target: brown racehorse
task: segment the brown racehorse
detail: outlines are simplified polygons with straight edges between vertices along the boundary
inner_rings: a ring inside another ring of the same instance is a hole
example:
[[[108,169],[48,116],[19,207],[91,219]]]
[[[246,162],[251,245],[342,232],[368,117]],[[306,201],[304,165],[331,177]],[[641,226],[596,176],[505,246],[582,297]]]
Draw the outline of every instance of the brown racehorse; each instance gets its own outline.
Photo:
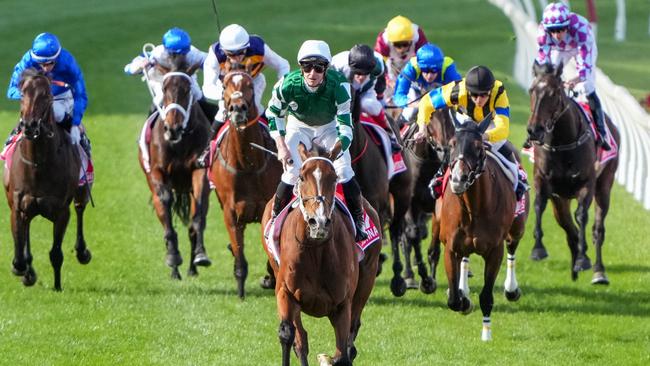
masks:
[[[224,76],[224,99],[229,127],[212,161],[209,176],[216,188],[216,194],[223,210],[223,217],[230,239],[230,248],[235,259],[234,274],[237,281],[239,297],[243,298],[245,294],[245,282],[248,272],[248,265],[244,252],[244,233],[247,223],[260,222],[266,203],[273,197],[282,173],[282,165],[272,155],[251,146],[251,142],[275,152],[276,147],[267,130],[258,121],[259,115],[255,102],[252,77],[245,72],[233,71]]]
[[[188,70],[182,65],[178,65],[169,70],[159,67],[164,75],[163,84],[163,106],[151,132],[151,142],[149,146],[150,164],[151,168],[149,173],[145,168],[141,151],[139,151],[139,160],[146,177],[157,216],[164,228],[164,238],[167,250],[166,263],[172,268],[171,275],[173,279],[181,279],[178,268],[182,263],[182,258],[178,248],[178,238],[172,222],[172,208],[187,227],[191,244],[191,257],[187,275],[194,276],[198,274],[196,266],[209,266],[211,262],[205,251],[203,233],[205,229],[209,195],[209,187],[206,171],[197,164],[197,158],[207,146],[210,138],[210,124],[198,104],[192,97],[191,88],[193,70]]]
[[[303,161],[296,189],[300,209],[289,212],[280,234],[280,264],[264,245],[276,277],[275,289],[280,320],[279,335],[282,351],[282,365],[290,365],[290,349],[292,345],[303,366],[308,364],[307,357],[309,351],[307,333],[302,325],[301,312],[317,317],[327,316],[335,329],[336,349],[333,359],[334,365],[351,365],[357,353],[354,342],[361,326],[361,314],[374,285],[381,248],[381,239],[366,249],[364,258],[359,262],[355,253],[354,228],[347,215],[334,207],[334,197],[337,178],[332,161],[317,155],[325,156],[329,153],[317,146],[317,152],[308,152],[302,144],[298,150]],[[364,207],[374,224],[378,226],[380,222],[375,210],[364,199]],[[262,225],[263,229],[270,218],[273,203],[271,200],[265,209]]]
[[[382,223],[382,230],[388,225],[391,242],[391,250],[393,257],[393,275],[390,286],[392,293],[396,296],[403,296],[406,291],[406,284],[401,275],[403,267],[400,257],[400,241],[405,225],[405,216],[409,205],[412,189],[412,178],[410,170],[396,175],[389,181],[384,155],[379,146],[371,140],[367,132],[360,122],[360,113],[359,98],[354,98],[353,115],[353,139],[349,149],[352,161],[352,166],[363,195],[376,210]],[[408,157],[404,156],[405,164],[409,165]]]
[[[457,121],[454,113],[455,136],[450,141],[450,159],[451,179],[441,199],[443,213],[440,217],[440,237],[445,246],[445,265],[449,286],[448,305],[450,309],[466,314],[472,311],[473,307],[469,297],[467,257],[475,252],[484,258],[485,264],[483,289],[480,294],[480,305],[483,315],[483,325],[482,340],[491,340],[491,324],[490,317],[493,305],[493,288],[502,261],[504,249],[503,241],[506,240],[508,253],[508,272],[504,286],[506,298],[511,301],[517,301],[521,294],[514,273],[514,258],[516,249],[524,231],[525,218],[519,225],[514,219],[515,205],[515,193],[510,180],[506,177],[495,158],[490,158],[482,136],[491,123],[491,115],[478,124],[471,120],[461,123]]]
[[[62,127],[54,121],[52,106],[51,81],[43,73],[31,68],[22,73],[20,85],[21,95],[20,122],[23,134],[17,143],[12,158],[10,170],[5,169],[3,180],[7,199],[11,212],[11,223],[15,249],[12,272],[18,276],[22,276],[22,281],[25,286],[31,286],[36,282],[37,276],[32,264],[30,237],[30,222],[36,216],[41,215],[54,223],[52,248],[50,252],[50,260],[54,270],[54,290],[61,290],[61,269],[63,261],[62,243],[70,215],[69,206],[74,199],[77,218],[77,238],[75,248],[78,261],[82,264],[87,264],[91,259],[91,253],[87,248],[83,233],[83,213],[89,199],[90,185],[78,186],[81,161],[77,147],[71,144],[69,138]]]
[[[610,195],[618,163],[618,155],[603,165],[598,162],[594,141],[586,119],[579,106],[565,94],[561,78],[562,66],[555,68],[548,64],[542,65],[535,64],[534,69],[535,79],[529,91],[531,96],[531,116],[528,123],[529,138],[534,144],[534,182],[536,191],[535,206],[536,220],[534,236],[535,244],[532,254],[532,259],[543,259],[548,255],[542,241],[543,232],[541,226],[542,215],[550,198],[553,204],[556,221],[564,229],[571,254],[571,279],[576,280],[579,271],[591,268],[590,260],[587,255],[586,232],[589,208],[594,197],[596,201],[595,220],[593,227],[593,238],[596,255],[592,280],[593,284],[609,284],[602,260],[602,249],[605,231],[604,221],[609,209]],[[617,144],[620,145],[620,134],[609,118],[605,116],[606,122]],[[574,216],[578,225],[577,229],[570,212],[570,201],[574,197],[578,203]]]

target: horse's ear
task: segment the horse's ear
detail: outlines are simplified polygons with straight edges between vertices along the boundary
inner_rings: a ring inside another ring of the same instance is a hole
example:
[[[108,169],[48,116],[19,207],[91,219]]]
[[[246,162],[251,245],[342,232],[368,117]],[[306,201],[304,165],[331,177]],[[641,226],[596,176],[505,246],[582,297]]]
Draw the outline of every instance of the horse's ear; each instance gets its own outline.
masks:
[[[309,158],[310,157],[310,153],[306,146],[301,142],[300,142],[297,148],[300,156],[303,161]]]
[[[535,60],[533,64],[533,76],[535,77],[539,76],[543,72],[545,68],[543,67],[546,66],[537,62],[539,61]]]
[[[187,75],[192,76],[201,65],[199,64],[198,64],[188,67],[186,71],[185,72]]]
[[[449,114],[452,120],[455,129],[459,129],[461,128],[461,124],[458,120],[456,114],[456,110],[453,108],[449,108]]]
[[[483,134],[487,129],[492,121],[493,117],[493,112],[491,112],[479,123],[478,128],[481,134]]]
[[[564,65],[563,62],[560,62],[555,69],[555,76],[559,78],[561,77]]]
[[[169,73],[171,69],[161,65],[158,63],[156,63],[154,67],[155,67],[155,69],[159,71],[162,75]]]

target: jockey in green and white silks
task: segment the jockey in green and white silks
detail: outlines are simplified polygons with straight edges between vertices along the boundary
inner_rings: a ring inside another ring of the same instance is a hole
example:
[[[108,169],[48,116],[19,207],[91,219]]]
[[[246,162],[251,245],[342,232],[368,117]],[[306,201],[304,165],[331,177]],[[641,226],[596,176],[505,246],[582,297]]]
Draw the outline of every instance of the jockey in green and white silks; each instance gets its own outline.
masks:
[[[292,71],[276,83],[266,114],[269,120],[270,132],[276,143],[278,150],[278,159],[283,162],[284,172],[276,193],[273,211],[274,218],[291,198],[293,186],[297,181],[302,163],[297,149],[300,142],[311,149],[312,141],[330,150],[330,158],[333,162],[339,181],[342,185],[346,201],[354,219],[357,233],[357,240],[365,239],[363,211],[359,184],[355,181],[348,149],[353,137],[353,132],[350,112],[351,98],[349,81],[339,72],[328,68],[331,58],[329,47],[323,40],[308,40],[303,43],[298,53],[299,70]]]

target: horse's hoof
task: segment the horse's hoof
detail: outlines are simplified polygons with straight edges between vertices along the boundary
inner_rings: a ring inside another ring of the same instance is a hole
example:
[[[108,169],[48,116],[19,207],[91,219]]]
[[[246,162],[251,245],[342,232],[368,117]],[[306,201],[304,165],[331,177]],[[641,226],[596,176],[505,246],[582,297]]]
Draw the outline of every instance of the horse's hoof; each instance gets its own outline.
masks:
[[[391,282],[390,287],[392,293],[395,297],[399,297],[403,296],[406,292],[406,284],[403,278],[398,276],[391,278]]]
[[[469,298],[465,298],[465,301],[467,301],[468,305],[465,309],[460,312],[463,315],[468,315],[474,311],[474,305]]]
[[[14,275],[17,276],[24,276],[26,272],[27,268],[25,265],[25,268],[19,268],[14,265],[11,270]]]
[[[208,267],[210,266],[212,262],[211,261],[205,253],[200,253],[195,256],[195,257],[193,261],[193,264],[199,266]]]
[[[78,250],[77,254],[77,258],[79,263],[83,265],[87,264],[91,261],[92,257],[92,256],[91,252],[87,249],[84,250],[80,252]]]
[[[405,279],[406,288],[409,289],[415,289],[419,288],[419,284],[413,277],[409,277]]]
[[[548,257],[548,254],[545,248],[541,247],[543,248],[533,248],[532,252],[531,253],[530,258],[535,261],[540,261]]]
[[[376,276],[377,277],[380,275],[383,269],[383,264],[387,259],[387,255],[383,253],[380,253],[378,260],[378,266]]]
[[[431,294],[435,292],[437,288],[437,284],[435,280],[431,277],[425,277],[427,278],[423,278],[421,283],[420,284],[420,290],[425,294]]]
[[[504,289],[504,294],[507,300],[513,302],[518,301],[522,294],[522,292],[520,288],[517,288],[516,290],[512,292],[506,291]]]
[[[585,258],[580,258],[576,259],[573,270],[577,272],[591,269],[591,263],[589,258],[587,257],[583,257]]]
[[[182,280],[180,273],[176,267],[175,266],[172,270],[171,274],[171,278],[174,280]]]
[[[187,273],[188,277],[197,277],[199,274],[195,266],[190,266],[188,269]]]
[[[275,289],[275,287],[276,283],[274,278],[270,278],[272,277],[269,275],[265,275],[260,281],[260,287],[264,289]]]
[[[183,262],[181,255],[178,253],[174,254],[167,254],[166,258],[166,262],[167,266],[174,268],[175,267],[180,266]]]
[[[317,361],[319,365],[320,366],[330,366],[332,365],[332,361],[331,357],[326,354],[318,354],[317,357]]]
[[[610,283],[607,276],[604,271],[597,271],[599,272],[594,272],[591,283],[592,284],[597,285],[595,284],[604,285],[609,285]]]
[[[21,280],[24,286],[29,287],[33,286],[36,282],[37,280],[37,276],[34,270],[32,269],[28,269],[24,274]]]
[[[578,277],[578,272],[573,270],[571,272],[571,278],[573,282],[577,281]]]

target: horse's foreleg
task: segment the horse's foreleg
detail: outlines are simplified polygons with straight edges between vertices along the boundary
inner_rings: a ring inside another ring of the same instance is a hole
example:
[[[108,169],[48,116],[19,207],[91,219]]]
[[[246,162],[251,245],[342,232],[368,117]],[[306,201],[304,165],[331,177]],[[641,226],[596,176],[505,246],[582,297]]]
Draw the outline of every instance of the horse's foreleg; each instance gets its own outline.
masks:
[[[390,224],[389,233],[391,244],[391,249],[393,256],[393,263],[392,267],[393,271],[393,276],[391,280],[390,287],[391,291],[395,297],[400,297],[404,295],[406,291],[406,284],[404,280],[401,275],[403,269],[403,265],[400,258],[400,246],[397,226],[398,224],[394,221]]]
[[[535,242],[531,254],[531,259],[536,261],[544,259],[549,256],[542,240],[543,236],[542,223],[542,218],[548,202],[548,197],[541,183],[538,183],[538,179],[535,179],[536,192],[534,205],[535,211],[535,225],[534,234]]]
[[[347,349],[351,326],[351,299],[347,299],[344,303],[339,306],[332,314],[328,315],[330,322],[334,328],[336,341],[336,351],[332,358],[332,365],[351,365],[351,361],[348,354]]]
[[[54,284],[55,290],[60,291],[61,289],[61,269],[63,261],[62,243],[69,220],[70,216],[70,212],[68,207],[67,207],[61,211],[54,221],[53,240],[51,251],[49,253],[50,261],[54,271]]]
[[[204,266],[206,267],[211,265],[211,261],[207,255],[204,245],[204,232],[206,225],[206,219],[209,202],[209,188],[206,176],[204,170],[198,169],[193,172],[192,181],[193,187],[191,201],[190,213],[191,221],[188,229],[191,246],[191,257],[188,272],[189,277],[199,275],[195,266]]]
[[[596,254],[596,258],[593,269],[592,284],[609,284],[608,278],[605,272],[605,267],[602,260],[602,248],[605,237],[605,219],[609,210],[610,200],[610,192],[614,177],[613,173],[605,177],[601,175],[597,183],[597,191],[595,197],[596,204],[595,211],[595,220],[592,229],[592,235]]]
[[[589,258],[587,255],[586,227],[588,222],[588,211],[593,198],[593,189],[584,188],[579,191],[577,199],[578,199],[578,205],[574,215],[579,228],[578,235],[578,255],[573,268],[574,271],[581,271],[591,269],[591,263]]]
[[[429,277],[427,270],[427,266],[423,259],[421,243],[422,237],[427,235],[421,235],[420,229],[418,231],[418,235],[412,243],[414,250],[415,257],[415,261],[421,281],[419,288],[422,292],[426,294],[430,294],[434,292],[436,288],[435,283],[432,277]],[[418,216],[418,223],[417,227],[419,228],[423,225],[420,224],[425,220],[423,213]]]
[[[430,267],[431,272],[431,276],[433,287],[433,291],[434,293],[437,287],[436,274],[437,268],[439,261],[441,252],[440,231],[440,226],[435,213],[432,217],[431,236],[431,240],[430,245],[428,251],[428,259]]]
[[[448,306],[451,310],[459,312],[468,313],[472,311],[472,305],[470,299],[459,288],[460,282],[461,262],[462,258],[459,254],[451,252],[450,248],[451,244],[445,245],[445,267],[448,280]]]
[[[183,262],[182,258],[178,249],[178,242],[177,235],[173,227],[171,210],[173,198],[171,188],[163,184],[159,184],[154,186],[155,193],[152,198],[153,204],[158,218],[164,229],[164,238],[167,251],[166,260],[166,264],[172,268],[171,275],[172,279],[181,279],[181,278],[178,268]]]
[[[295,314],[300,312],[300,308],[291,301],[290,295],[286,293],[286,289],[282,286],[276,294],[276,300],[279,318],[281,319],[278,331],[278,335],[282,351],[282,366],[290,366],[290,351],[294,343],[296,330],[294,324],[293,319],[295,319]]]
[[[88,200],[88,193],[91,188],[88,184],[87,186],[79,187],[75,196],[74,203],[77,221],[77,233],[75,246],[76,256],[80,264],[88,264],[92,257],[91,253],[87,248],[83,231],[83,216]]]
[[[555,219],[565,232],[568,246],[571,252],[571,273],[573,281],[577,280],[577,271],[574,270],[574,266],[578,253],[578,230],[573,221],[570,211],[570,202],[566,199],[558,197],[553,197],[552,200]]]
[[[234,275],[237,282],[238,293],[239,297],[243,299],[245,296],[245,283],[248,273],[248,264],[244,252],[244,235],[245,225],[237,222],[236,211],[224,209],[224,217],[225,225],[228,231],[229,235],[231,241],[229,247],[234,258]]]
[[[308,356],[309,352],[308,335],[302,323],[301,316],[300,312],[296,312],[294,320],[294,326],[296,331],[293,345],[294,351],[296,355],[300,360],[302,366],[308,366]]]
[[[479,296],[481,309],[483,316],[483,325],[481,339],[484,341],[488,341],[492,339],[491,328],[491,313],[493,306],[493,292],[494,284],[496,280],[503,257],[503,244],[500,243],[490,251],[488,255],[484,257],[485,262],[484,277],[484,286]]]
[[[21,212],[19,212],[15,209],[11,209],[11,226],[14,243],[14,257],[12,263],[12,272],[17,276],[23,276],[25,273],[29,264],[25,254],[27,235],[29,232],[29,222],[27,217]]]

